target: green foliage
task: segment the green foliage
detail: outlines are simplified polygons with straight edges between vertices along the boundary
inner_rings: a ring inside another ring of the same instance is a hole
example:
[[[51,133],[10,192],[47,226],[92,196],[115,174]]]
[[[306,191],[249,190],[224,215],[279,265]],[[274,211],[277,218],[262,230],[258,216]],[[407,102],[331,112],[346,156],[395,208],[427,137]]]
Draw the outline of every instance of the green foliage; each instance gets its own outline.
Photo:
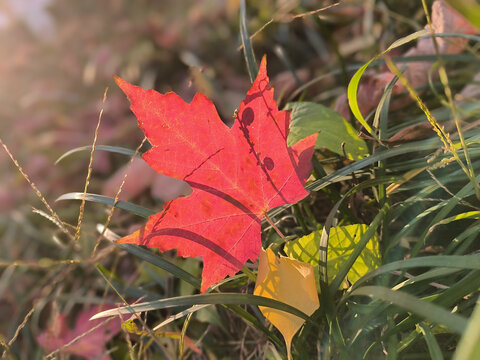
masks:
[[[376,136],[372,128],[366,121],[362,113],[361,113],[357,99],[357,93],[360,81],[362,76],[368,67],[377,59],[381,56],[387,53],[396,48],[419,38],[420,37],[428,34],[428,30],[421,30],[396,41],[392,44],[384,51],[374,57],[362,66],[360,68],[353,76],[351,80],[348,85],[348,99],[350,107],[352,112],[355,117],[364,128],[374,137]]]
[[[368,149],[365,141],[358,136],[356,130],[339,114],[326,106],[309,102],[288,103],[286,109],[291,110],[291,119],[290,130],[287,141],[287,146],[292,146],[300,140],[310,135],[318,132],[316,144],[316,148],[325,148],[342,156],[346,155],[349,160],[358,160],[368,156]]]
[[[472,360],[476,359],[480,357],[480,303],[477,303],[474,311],[470,319],[467,327],[458,345],[458,347],[453,358],[455,360]]]

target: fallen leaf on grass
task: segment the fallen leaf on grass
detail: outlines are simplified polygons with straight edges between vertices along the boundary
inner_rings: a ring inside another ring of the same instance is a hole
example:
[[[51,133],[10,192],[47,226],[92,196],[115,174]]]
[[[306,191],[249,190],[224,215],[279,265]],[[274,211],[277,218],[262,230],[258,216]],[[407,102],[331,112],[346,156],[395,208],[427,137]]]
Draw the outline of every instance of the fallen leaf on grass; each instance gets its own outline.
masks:
[[[313,266],[309,264],[285,257],[278,258],[270,248],[265,251],[261,250],[258,271],[254,294],[283,302],[296,308],[310,316],[319,307],[319,301],[315,283],[314,270]],[[283,335],[287,348],[287,353],[290,360],[290,356],[291,343],[294,336],[304,323],[306,321],[294,315],[280,310],[259,306],[260,309],[263,314]]]
[[[325,148],[342,156],[346,156],[350,160],[359,160],[369,155],[367,146],[364,140],[359,137],[355,128],[340,115],[331,109],[320,104],[309,102],[293,102],[286,105],[288,109],[292,109],[291,116],[290,132],[287,141],[287,145],[292,145],[301,139],[318,132],[316,147]]]
[[[121,321],[119,317],[106,320],[89,320],[91,317],[99,312],[108,309],[104,306],[95,306],[89,309],[81,311],[77,316],[73,328],[69,328],[67,324],[67,314],[58,314],[47,328],[40,334],[36,338],[38,343],[48,352],[52,352],[61,349],[60,353],[80,356],[89,359],[93,359],[106,360],[110,358],[108,355],[98,357],[106,352],[106,343],[116,335],[121,329]],[[78,340],[62,349],[61,348],[73,341],[76,337]],[[99,327],[92,331],[95,326]],[[102,322],[105,324],[99,326]]]
[[[184,257],[202,257],[204,263],[201,288],[203,292],[229,275],[233,275],[240,270],[247,260],[256,261],[261,247],[261,220],[269,209],[285,204],[294,204],[308,195],[304,185],[312,170],[311,160],[316,134],[308,137],[288,148],[286,142],[290,120],[288,112],[278,110],[266,71],[266,60],[264,57],[255,81],[240,106],[232,128],[227,127],[221,120],[213,104],[203,94],[197,94],[189,105],[174,93],[162,94],[134,86],[119,78],[115,80],[131,101],[131,109],[137,117],[138,123],[153,146],[142,158],[159,173],[186,181],[194,190],[190,196],[177,199],[166,204],[163,211],[150,217],[146,225],[138,231],[121,239],[120,243],[131,243],[158,248],[163,251],[177,248],[177,254]]]
[[[344,262],[348,259],[360,238],[367,230],[369,226],[362,224],[352,224],[352,225],[332,227],[329,234],[329,238],[327,254],[327,276],[329,284],[333,280]],[[318,267],[319,259],[319,248],[322,231],[320,230],[293,241],[286,244],[285,251],[288,256],[313,265]],[[369,241],[356,260],[347,275],[349,282],[353,284],[362,276],[375,269],[381,265],[381,257],[379,249],[379,244],[378,235],[375,234]]]

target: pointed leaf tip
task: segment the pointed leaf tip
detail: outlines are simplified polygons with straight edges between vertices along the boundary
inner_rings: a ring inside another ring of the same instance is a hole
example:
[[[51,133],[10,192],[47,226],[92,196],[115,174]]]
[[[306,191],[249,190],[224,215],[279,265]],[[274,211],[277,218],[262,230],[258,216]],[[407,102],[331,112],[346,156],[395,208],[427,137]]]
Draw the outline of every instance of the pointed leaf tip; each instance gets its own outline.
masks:
[[[130,83],[123,79],[118,76],[114,75],[114,79],[116,83],[125,94],[130,101],[131,103],[133,99],[137,98],[138,95],[143,89]]]
[[[130,89],[134,86],[118,76],[114,75],[113,77],[118,87],[126,94],[129,99],[131,98],[131,91]]]
[[[126,82],[126,81],[119,77],[120,76],[114,75],[113,77],[116,83],[119,87],[123,89],[123,87]]]
[[[267,67],[266,69],[267,63],[267,58],[265,54],[262,58],[261,63],[259,67],[258,73],[257,75],[257,79],[261,77],[267,77]]]
[[[308,315],[312,315],[319,306],[319,302],[315,284],[314,269],[312,265],[293,259],[286,257],[282,257],[278,258],[271,249],[265,250],[261,249],[257,278],[254,291],[254,295],[270,298],[292,306],[300,310]],[[306,320],[280,310],[259,306],[260,310],[264,315],[282,334],[286,343],[288,358],[290,358],[290,353],[291,343],[294,336]]]

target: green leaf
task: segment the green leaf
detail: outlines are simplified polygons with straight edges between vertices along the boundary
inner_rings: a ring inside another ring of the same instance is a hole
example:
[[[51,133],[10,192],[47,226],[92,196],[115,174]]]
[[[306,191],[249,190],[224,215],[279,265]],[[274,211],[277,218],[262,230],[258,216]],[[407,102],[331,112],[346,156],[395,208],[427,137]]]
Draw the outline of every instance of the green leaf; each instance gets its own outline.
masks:
[[[344,226],[332,227],[330,231],[327,254],[327,264],[328,284],[333,280],[341,267],[349,257],[353,251],[358,241],[364,234],[367,230],[369,226],[362,224],[355,224]],[[357,258],[347,274],[348,280],[353,283],[366,274],[374,270],[381,265],[378,236],[375,234],[370,240]],[[285,246],[285,251],[288,256],[295,258],[303,262],[309,263],[315,266],[319,264],[319,248],[322,231],[319,230],[297,240],[289,242]]]
[[[288,103],[286,109],[291,110],[291,118],[290,131],[287,140],[287,146],[292,146],[300,140],[310,135],[318,132],[316,144],[316,148],[325,148],[340,155],[345,155],[342,146],[342,142],[344,145],[345,153],[350,160],[359,160],[369,155],[368,149],[365,141],[358,136],[356,131],[351,124],[346,121],[341,115],[329,108],[322,105],[310,102]]]

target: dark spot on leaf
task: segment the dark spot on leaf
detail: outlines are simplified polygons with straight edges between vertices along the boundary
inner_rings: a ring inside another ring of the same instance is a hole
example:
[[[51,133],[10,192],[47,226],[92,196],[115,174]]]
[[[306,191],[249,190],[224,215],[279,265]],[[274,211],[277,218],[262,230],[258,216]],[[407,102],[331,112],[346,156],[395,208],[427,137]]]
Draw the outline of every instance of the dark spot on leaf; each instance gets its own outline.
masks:
[[[274,161],[269,157],[265,157],[264,161],[264,165],[267,170],[272,170],[274,167]]]
[[[248,108],[245,108],[243,112],[242,111],[241,122],[245,125],[243,126],[247,126],[253,123],[254,119],[254,112],[250,107],[246,107]]]

